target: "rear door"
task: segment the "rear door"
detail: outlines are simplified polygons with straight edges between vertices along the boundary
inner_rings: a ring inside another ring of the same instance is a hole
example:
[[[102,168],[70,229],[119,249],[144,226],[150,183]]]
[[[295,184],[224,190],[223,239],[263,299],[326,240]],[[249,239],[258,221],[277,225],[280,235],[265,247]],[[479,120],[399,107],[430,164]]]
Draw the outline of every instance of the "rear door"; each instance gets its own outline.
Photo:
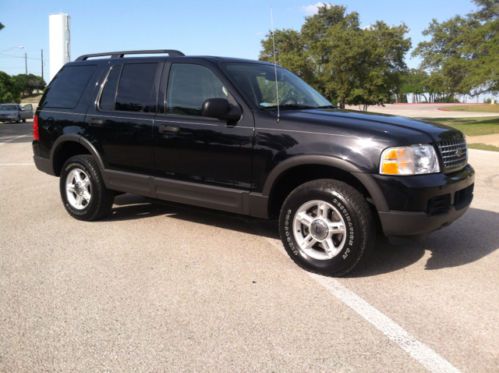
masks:
[[[119,61],[108,68],[94,107],[87,112],[86,120],[90,137],[98,139],[99,150],[107,167],[113,169],[143,173],[147,173],[154,169],[153,146],[153,129],[157,103],[157,96],[162,63],[153,61],[143,61],[137,62],[129,61],[123,62]]]
[[[168,178],[247,190],[252,188],[252,154],[254,130],[253,116],[249,109],[231,87],[229,83],[215,66],[192,61],[193,62],[175,62],[166,65],[164,77],[160,91],[160,101],[164,104],[157,116],[155,132],[156,140],[155,152],[157,165],[160,173]],[[240,106],[243,112],[241,119],[235,124],[231,124],[226,121],[201,116],[201,108],[204,101],[211,98],[227,98],[231,104]]]

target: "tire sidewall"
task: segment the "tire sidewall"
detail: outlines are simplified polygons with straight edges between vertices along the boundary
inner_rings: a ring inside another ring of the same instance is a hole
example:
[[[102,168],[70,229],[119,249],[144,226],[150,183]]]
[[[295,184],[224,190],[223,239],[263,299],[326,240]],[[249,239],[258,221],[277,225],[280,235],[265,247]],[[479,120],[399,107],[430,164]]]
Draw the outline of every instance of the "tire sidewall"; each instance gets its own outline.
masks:
[[[286,200],[281,211],[280,223],[281,237],[288,254],[301,266],[316,272],[330,274],[337,274],[347,271],[357,263],[362,255],[365,245],[365,238],[361,223],[354,208],[347,198],[340,192],[335,190],[314,189],[307,190],[304,189],[299,191]],[[344,220],[346,228],[346,238],[345,243],[341,251],[333,258],[326,260],[319,260],[312,258],[300,250],[293,233],[293,223],[294,217],[299,207],[310,200],[322,200],[331,204],[338,210]]]

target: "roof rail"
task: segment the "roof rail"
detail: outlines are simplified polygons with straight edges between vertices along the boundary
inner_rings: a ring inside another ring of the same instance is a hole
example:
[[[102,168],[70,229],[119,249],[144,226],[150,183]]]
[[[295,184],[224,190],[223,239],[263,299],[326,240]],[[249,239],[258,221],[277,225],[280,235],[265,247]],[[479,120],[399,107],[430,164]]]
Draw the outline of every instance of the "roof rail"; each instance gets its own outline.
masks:
[[[108,52],[89,54],[82,55],[78,57],[75,61],[84,61],[91,58],[98,57],[104,57],[108,56],[111,58],[122,58],[126,55],[139,54],[167,54],[173,57],[181,56],[185,56],[185,54],[177,50],[165,49],[167,50],[138,50],[122,51]]]

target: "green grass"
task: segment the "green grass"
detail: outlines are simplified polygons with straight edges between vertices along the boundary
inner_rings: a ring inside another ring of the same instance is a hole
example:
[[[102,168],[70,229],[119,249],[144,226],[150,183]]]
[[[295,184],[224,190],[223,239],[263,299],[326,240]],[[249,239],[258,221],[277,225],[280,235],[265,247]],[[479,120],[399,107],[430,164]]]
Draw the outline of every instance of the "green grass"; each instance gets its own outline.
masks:
[[[499,152],[499,147],[492,145],[485,144],[481,143],[471,143],[473,144],[468,144],[469,149],[470,148],[483,150],[494,151],[495,151]]]
[[[468,105],[448,106],[447,106],[439,108],[439,110],[448,111],[456,111],[479,112],[495,112],[499,113],[499,104],[472,104]]]
[[[425,121],[430,121],[435,123],[447,125],[462,131],[465,135],[470,136],[474,136],[492,134],[499,133],[499,117],[483,117],[479,118],[421,118]]]

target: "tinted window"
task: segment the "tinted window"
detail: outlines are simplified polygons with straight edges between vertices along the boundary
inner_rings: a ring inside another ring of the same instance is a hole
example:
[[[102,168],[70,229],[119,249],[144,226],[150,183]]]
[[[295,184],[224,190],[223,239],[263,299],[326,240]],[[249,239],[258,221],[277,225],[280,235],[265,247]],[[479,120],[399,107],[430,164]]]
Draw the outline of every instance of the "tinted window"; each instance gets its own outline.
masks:
[[[91,78],[96,68],[96,65],[82,65],[78,66],[66,66],[58,73],[54,81],[50,85],[42,104],[43,107],[64,108],[73,108],[77,105],[79,100]]]
[[[142,64],[125,64],[120,78],[116,100],[115,110],[141,112],[154,112],[156,104],[156,93],[155,80],[158,63],[144,63]]]
[[[99,105],[100,109],[105,110],[114,110],[116,94],[116,87],[119,77],[121,70],[121,65],[114,65],[111,69],[107,77],[101,96]]]
[[[173,64],[170,71],[169,81],[167,95],[167,112],[176,114],[195,115],[201,115],[201,110],[203,102],[207,99],[212,98],[228,98],[227,90],[221,81],[216,77],[214,73],[207,68],[200,65],[190,64]]]

